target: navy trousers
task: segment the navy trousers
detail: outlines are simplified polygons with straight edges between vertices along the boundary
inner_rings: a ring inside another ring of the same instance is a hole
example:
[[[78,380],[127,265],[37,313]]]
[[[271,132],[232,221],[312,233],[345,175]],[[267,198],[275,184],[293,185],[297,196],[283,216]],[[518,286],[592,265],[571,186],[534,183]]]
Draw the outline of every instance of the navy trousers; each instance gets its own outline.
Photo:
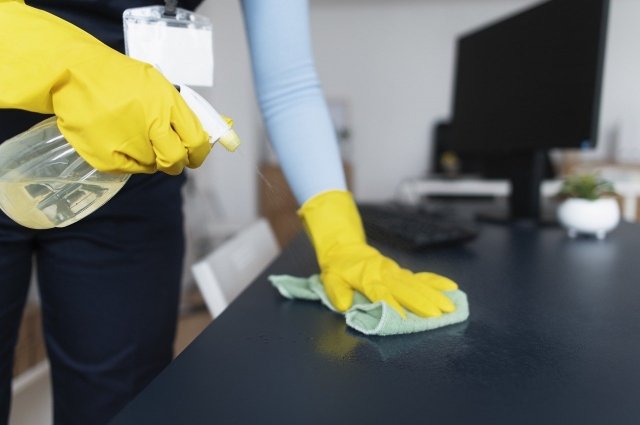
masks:
[[[15,343],[29,282],[33,256],[36,260],[46,346],[52,369],[55,425],[78,425],[105,424],[171,361],[177,314],[184,246],[180,189],[185,177],[172,177],[159,173],[151,176],[135,175],[115,197],[93,214],[66,228],[37,231],[20,227],[0,212],[0,425],[6,424],[10,402],[10,386]],[[86,0],[32,0],[28,4],[51,12],[85,29],[113,48],[123,51],[122,11],[126,8],[163,2],[159,0],[90,1]],[[21,111],[1,110],[0,115],[0,142],[27,129],[46,117]],[[181,7],[196,7],[198,0],[181,1]]]
[[[59,425],[76,424],[105,424],[171,361],[177,314],[183,253],[182,215],[180,190],[184,179],[159,173],[151,176],[135,175],[116,196],[93,214],[66,228],[46,230],[33,230],[22,227],[0,213],[0,424],[6,424],[10,403],[12,366],[18,329],[28,288],[33,256],[36,260],[46,347],[51,364],[54,404],[54,423]]]

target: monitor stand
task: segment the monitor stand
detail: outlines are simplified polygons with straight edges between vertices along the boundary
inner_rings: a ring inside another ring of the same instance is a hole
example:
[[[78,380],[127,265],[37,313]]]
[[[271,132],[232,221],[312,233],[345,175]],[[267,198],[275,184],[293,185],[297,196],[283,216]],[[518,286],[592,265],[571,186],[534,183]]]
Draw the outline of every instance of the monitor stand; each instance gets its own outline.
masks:
[[[541,216],[540,205],[540,187],[544,178],[546,154],[543,150],[535,151],[512,153],[509,158],[511,162],[510,172],[511,194],[509,198],[509,210],[485,212],[477,215],[479,221],[501,224],[522,223],[528,222],[540,225],[558,225],[554,214]]]

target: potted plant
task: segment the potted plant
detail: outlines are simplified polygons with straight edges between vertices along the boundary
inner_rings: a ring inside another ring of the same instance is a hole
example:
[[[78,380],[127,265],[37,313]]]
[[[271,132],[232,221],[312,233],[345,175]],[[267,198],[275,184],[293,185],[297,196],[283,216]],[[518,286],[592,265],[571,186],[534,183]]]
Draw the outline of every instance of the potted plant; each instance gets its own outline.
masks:
[[[563,200],[558,209],[558,217],[561,224],[566,228],[570,237],[575,238],[579,233],[593,235],[603,240],[607,233],[614,229],[620,221],[620,211],[618,201],[613,197],[616,195],[612,183],[602,179],[596,174],[583,174],[568,177],[565,181],[559,195]]]

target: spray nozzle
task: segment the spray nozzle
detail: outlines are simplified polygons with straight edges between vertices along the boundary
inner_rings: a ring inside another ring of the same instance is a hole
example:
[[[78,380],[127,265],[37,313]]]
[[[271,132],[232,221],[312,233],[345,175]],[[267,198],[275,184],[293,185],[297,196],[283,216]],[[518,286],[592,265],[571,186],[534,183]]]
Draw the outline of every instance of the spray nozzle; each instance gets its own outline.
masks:
[[[226,149],[230,152],[234,152],[240,145],[241,141],[234,130],[230,129],[228,132],[221,136],[218,140],[222,145]]]
[[[235,131],[232,128],[233,124],[233,120],[218,114],[210,104],[196,92],[187,86],[183,85],[177,85],[176,87],[187,104],[194,112],[201,122],[204,129],[211,137],[212,145],[219,141],[228,151],[233,152],[240,146],[241,142]]]

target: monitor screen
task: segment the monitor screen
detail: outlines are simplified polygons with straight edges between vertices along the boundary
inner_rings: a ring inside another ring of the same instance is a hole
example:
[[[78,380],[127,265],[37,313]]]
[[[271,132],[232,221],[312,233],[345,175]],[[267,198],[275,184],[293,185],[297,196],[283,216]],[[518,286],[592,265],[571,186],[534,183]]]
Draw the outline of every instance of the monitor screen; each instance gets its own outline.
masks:
[[[599,110],[609,0],[552,0],[462,37],[458,41],[457,59],[451,140],[453,149],[460,152],[514,152],[562,148],[595,147],[597,141]]]

